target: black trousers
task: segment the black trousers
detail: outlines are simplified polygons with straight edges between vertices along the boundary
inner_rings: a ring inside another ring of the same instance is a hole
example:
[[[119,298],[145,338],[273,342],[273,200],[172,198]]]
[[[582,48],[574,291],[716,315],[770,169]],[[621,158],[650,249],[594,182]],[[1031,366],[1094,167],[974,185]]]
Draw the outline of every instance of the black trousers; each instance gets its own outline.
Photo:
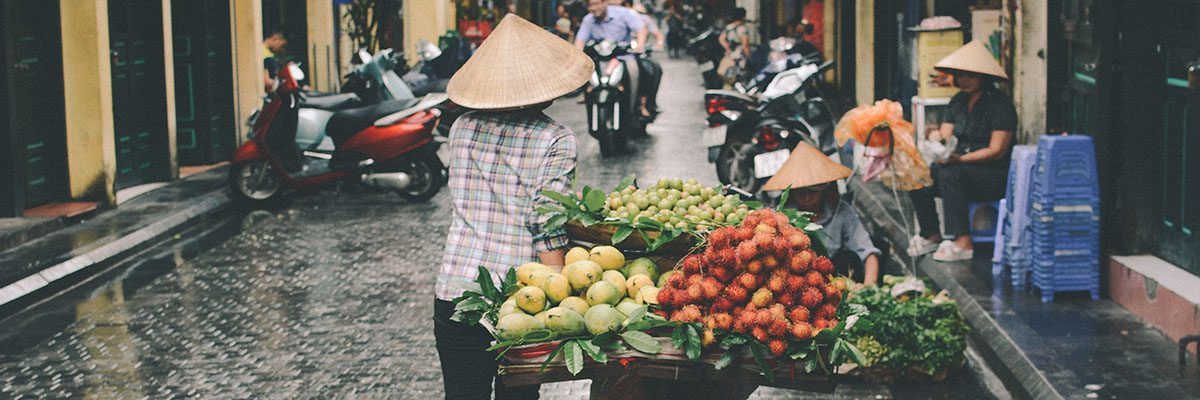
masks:
[[[495,399],[538,399],[540,385],[509,387],[501,383],[496,374],[498,364],[495,353],[486,351],[494,338],[481,326],[455,322],[450,319],[454,311],[454,304],[448,301],[437,299],[435,303],[434,318],[434,329],[436,345],[441,365],[446,399],[482,400],[492,398],[493,381],[495,385]]]
[[[920,233],[923,238],[939,234],[940,225],[936,209],[935,197],[942,197],[945,222],[945,237],[952,238],[970,233],[969,201],[993,201],[1005,197],[1008,173],[1007,164],[986,165],[974,164],[964,164],[944,165],[936,163],[931,168],[931,174],[934,182],[933,186],[910,192],[920,226]]]

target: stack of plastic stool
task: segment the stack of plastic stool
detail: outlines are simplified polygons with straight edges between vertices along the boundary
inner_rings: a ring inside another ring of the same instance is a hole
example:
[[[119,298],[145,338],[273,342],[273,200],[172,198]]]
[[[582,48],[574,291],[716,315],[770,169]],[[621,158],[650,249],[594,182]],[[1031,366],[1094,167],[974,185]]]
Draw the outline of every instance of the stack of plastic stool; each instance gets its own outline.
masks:
[[[986,243],[993,242],[997,231],[999,227],[998,217],[1001,212],[997,201],[986,201],[982,202],[970,202],[968,213],[971,228],[970,231],[972,242],[977,243]],[[975,220],[977,216],[978,211],[985,209],[985,206],[993,209],[997,214],[997,218],[991,219],[989,227],[977,229]]]
[[[1039,141],[1036,166],[1032,179],[1029,214],[1031,231],[1031,253],[1033,286],[1041,291],[1042,300],[1049,303],[1057,292],[1089,291],[1093,299],[1099,299],[1099,195],[1094,146],[1090,137],[1079,135],[1066,136],[1043,136]]]
[[[1000,263],[1009,267],[1011,274],[1011,283],[1014,288],[1024,290],[1029,282],[1031,255],[1026,245],[1030,242],[1032,233],[1028,219],[1031,179],[1037,161],[1037,145],[1020,145],[1013,148],[1006,194],[1006,206],[999,211],[1006,216],[1003,219],[1004,243],[997,242],[997,247],[1004,247]]]

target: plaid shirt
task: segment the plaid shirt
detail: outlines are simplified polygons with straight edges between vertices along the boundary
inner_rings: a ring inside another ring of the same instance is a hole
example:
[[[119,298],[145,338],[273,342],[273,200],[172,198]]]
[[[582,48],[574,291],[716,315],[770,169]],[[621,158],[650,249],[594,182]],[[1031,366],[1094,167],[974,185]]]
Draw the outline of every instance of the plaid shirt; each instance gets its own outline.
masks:
[[[569,128],[556,122],[541,112],[486,113],[472,112],[460,117],[451,129],[449,144],[451,154],[448,188],[452,197],[452,222],[447,239],[443,261],[436,285],[436,298],[450,301],[462,294],[461,284],[476,279],[481,264],[490,271],[498,283],[509,269],[537,259],[538,253],[566,247],[567,239],[563,230],[548,232],[541,228],[548,218],[535,212],[536,207],[554,202],[539,193],[544,190],[566,191],[575,175],[577,139]]]

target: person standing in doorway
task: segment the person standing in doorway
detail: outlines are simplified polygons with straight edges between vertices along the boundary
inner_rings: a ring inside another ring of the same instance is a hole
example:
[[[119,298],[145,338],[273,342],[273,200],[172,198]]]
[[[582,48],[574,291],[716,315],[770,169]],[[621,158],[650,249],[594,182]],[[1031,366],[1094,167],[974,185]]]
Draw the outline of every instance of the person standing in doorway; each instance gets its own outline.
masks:
[[[447,399],[488,399],[494,391],[497,399],[537,399],[539,385],[509,387],[498,381],[496,354],[486,350],[494,338],[484,327],[451,320],[455,310],[452,301],[463,293],[463,285],[476,279],[481,265],[499,282],[509,270],[525,263],[537,261],[550,266],[563,266],[567,237],[562,229],[550,231],[543,229],[548,218],[534,210],[554,202],[540,193],[547,191],[567,192],[575,173],[578,140],[571,130],[542,112],[555,99],[573,91],[584,84],[595,69],[590,58],[550,32],[514,14],[508,14],[461,69],[448,82],[448,95],[455,103],[472,110],[459,118],[450,129],[448,148],[450,155],[448,188],[452,210],[452,220],[437,281],[434,309],[434,330]]]
[[[263,44],[264,58],[264,62],[263,81],[266,92],[270,93],[274,91],[276,77],[280,69],[287,64],[289,60],[286,54],[287,39],[286,39],[283,28],[279,27],[268,31],[264,38]]]

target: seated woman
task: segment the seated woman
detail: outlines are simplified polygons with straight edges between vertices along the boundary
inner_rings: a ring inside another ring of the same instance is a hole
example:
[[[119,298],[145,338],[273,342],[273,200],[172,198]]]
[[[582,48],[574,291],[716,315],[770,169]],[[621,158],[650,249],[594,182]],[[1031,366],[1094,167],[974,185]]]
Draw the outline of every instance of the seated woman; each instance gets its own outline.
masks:
[[[1004,71],[981,42],[973,41],[938,62],[934,68],[952,74],[954,83],[961,91],[952,98],[946,122],[941,123],[939,130],[930,133],[931,141],[956,137],[959,143],[950,158],[936,162],[931,168],[934,186],[910,192],[920,226],[920,235],[910,239],[908,253],[913,256],[934,253],[933,258],[938,261],[948,262],[969,260],[974,256],[970,234],[969,202],[997,200],[1005,196],[1010,155],[1017,126],[1017,115],[1012,101],[994,87],[995,79],[1008,79]],[[942,196],[946,241],[939,231],[940,225],[934,199]]]
[[[832,160],[810,145],[802,142],[794,149],[782,168],[763,186],[763,191],[774,191],[789,190],[788,205],[801,211],[814,212],[813,222],[823,226],[820,237],[821,241],[827,249],[839,275],[848,276],[867,285],[877,284],[880,268],[880,250],[874,246],[869,235],[852,206],[841,199],[835,181],[851,176],[851,170]]]

